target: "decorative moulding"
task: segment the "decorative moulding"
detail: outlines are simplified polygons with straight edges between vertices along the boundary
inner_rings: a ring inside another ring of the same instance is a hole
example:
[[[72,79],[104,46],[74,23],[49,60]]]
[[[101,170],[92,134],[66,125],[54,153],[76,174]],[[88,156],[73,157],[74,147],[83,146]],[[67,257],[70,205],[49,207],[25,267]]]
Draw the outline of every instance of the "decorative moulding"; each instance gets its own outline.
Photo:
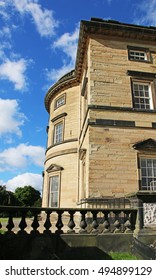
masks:
[[[156,140],[155,140],[151,138],[148,139],[143,141],[141,141],[133,145],[133,148],[137,150],[155,150],[156,152]]]
[[[60,171],[64,169],[64,168],[60,166],[55,164],[51,164],[46,170],[49,174],[51,172]]]

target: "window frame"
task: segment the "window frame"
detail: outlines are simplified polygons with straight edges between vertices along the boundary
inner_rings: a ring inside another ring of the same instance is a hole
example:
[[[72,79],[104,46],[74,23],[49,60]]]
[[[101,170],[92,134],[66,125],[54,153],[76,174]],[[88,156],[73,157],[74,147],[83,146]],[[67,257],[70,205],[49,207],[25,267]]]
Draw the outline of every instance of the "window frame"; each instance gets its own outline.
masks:
[[[55,110],[61,107],[66,104],[66,93],[61,94],[59,97],[58,97],[55,99],[54,104],[54,110]],[[59,100],[61,100],[62,99],[65,101],[63,103],[59,104],[56,103],[59,102]]]
[[[128,70],[127,73],[130,77],[131,89],[132,101],[132,105],[134,109],[138,110],[142,110],[146,111],[155,110],[156,108],[156,74],[152,73],[145,72],[133,71]],[[149,84],[150,88],[150,93],[152,101],[150,109],[146,109],[140,108],[142,109],[136,108],[135,103],[135,101],[133,91],[133,83],[144,84]]]
[[[54,124],[54,128],[53,139],[53,144],[56,145],[61,144],[64,140],[64,120],[62,120],[64,119],[60,120]],[[62,125],[61,140],[62,141],[57,141],[56,137],[57,138],[56,132],[58,131],[56,131],[57,127],[61,124]]]
[[[148,174],[150,174],[150,169],[149,167],[151,166],[147,166],[147,163],[145,167],[141,166],[142,165],[141,161],[143,160],[148,161],[149,159],[149,161],[153,160],[154,161],[155,159],[155,166],[156,164],[156,155],[146,154],[148,155],[139,155],[139,172],[140,186],[140,190],[143,191],[156,191],[156,166],[155,167],[155,171],[154,173],[153,164],[152,167],[152,171],[151,171],[153,175],[155,172],[155,176],[149,175]],[[151,180],[151,182],[155,182],[155,186],[150,185],[152,186],[146,184],[146,186],[142,184],[144,178],[145,181],[146,179],[146,183],[151,179],[149,178],[153,179],[151,178],[155,179],[155,180]],[[144,168],[144,173],[143,171],[143,167]],[[145,169],[146,168],[146,171]],[[147,177],[146,175],[147,174]]]
[[[127,46],[128,50],[128,59],[131,61],[139,62],[150,63],[151,61],[151,53],[149,49],[147,48],[138,47],[134,46]],[[138,53],[138,56],[134,54],[134,57],[132,57],[131,52]],[[142,56],[141,55],[143,52],[144,56],[145,59],[141,59]],[[140,54],[140,60],[139,57],[139,52]]]
[[[50,208],[59,208],[60,206],[60,194],[61,178],[61,173],[59,172],[55,172],[57,173],[52,173],[54,174],[50,175],[49,180],[49,193],[48,204]],[[52,180],[54,177],[58,177],[58,182],[57,191],[53,190],[52,189]],[[55,200],[52,202],[52,200],[54,196],[53,194],[55,194],[53,193],[57,194],[57,198],[56,202],[55,201]],[[51,204],[54,203],[55,203],[57,204],[55,205]]]
[[[153,89],[152,82],[151,80],[133,79],[131,79],[132,96],[133,104],[133,108],[140,110],[153,110],[155,106]],[[139,91],[138,89],[138,97],[135,93],[134,85],[137,85],[139,89],[139,87],[143,86],[143,90],[142,91],[144,95],[142,97],[141,94],[141,90]],[[148,105],[146,102],[141,102],[144,98],[144,100],[149,100],[149,109],[145,107]],[[145,86],[148,86],[148,96],[144,96],[146,95],[145,89]],[[140,99],[140,102],[138,101],[140,103],[136,103],[135,99],[139,98],[138,99]],[[141,103],[143,106],[144,104],[144,108],[141,108]],[[137,107],[136,104],[139,104],[140,106]],[[140,91],[140,95],[139,93]]]

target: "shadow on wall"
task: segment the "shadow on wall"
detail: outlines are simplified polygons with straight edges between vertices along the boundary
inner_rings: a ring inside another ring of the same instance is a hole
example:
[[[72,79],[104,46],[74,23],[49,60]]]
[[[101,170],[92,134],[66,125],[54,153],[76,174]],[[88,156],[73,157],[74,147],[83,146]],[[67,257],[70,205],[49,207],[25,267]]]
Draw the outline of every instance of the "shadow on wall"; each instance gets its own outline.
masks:
[[[0,235],[0,259],[3,260],[33,260],[52,260],[50,259],[57,260],[95,260],[99,259],[104,260],[108,260],[113,259],[109,255],[101,250],[97,246],[83,247],[70,247],[59,235],[51,234],[40,234],[36,235],[30,234],[20,235],[16,234],[10,235],[4,234],[6,235]]]

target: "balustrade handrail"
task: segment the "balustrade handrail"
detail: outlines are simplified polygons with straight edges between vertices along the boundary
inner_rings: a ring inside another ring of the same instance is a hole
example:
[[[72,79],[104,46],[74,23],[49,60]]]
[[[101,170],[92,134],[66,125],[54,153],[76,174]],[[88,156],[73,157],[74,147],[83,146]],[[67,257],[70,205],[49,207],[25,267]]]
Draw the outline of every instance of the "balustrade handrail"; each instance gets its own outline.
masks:
[[[55,212],[60,211],[74,211],[79,212],[84,210],[85,211],[90,211],[90,212],[95,210],[100,212],[105,210],[108,211],[118,211],[118,212],[130,210],[131,211],[135,211],[139,208],[138,207],[134,207],[128,208],[130,207],[124,208],[116,208],[112,207],[106,208],[107,207],[101,208],[72,208],[66,207],[62,208],[54,207],[34,207],[16,206],[0,206],[0,211],[2,210],[6,211],[7,210],[11,211],[20,210],[25,210],[30,211],[28,210],[35,211],[51,211]]]
[[[90,233],[95,234],[116,233],[132,233],[135,227],[135,224],[137,212],[137,208],[58,208],[36,207],[5,206],[0,206],[0,213],[5,213],[8,217],[8,222],[6,226],[5,224],[5,229],[7,229],[7,233],[13,233],[15,230],[14,218],[19,217],[20,221],[19,221],[17,233],[27,233],[28,224],[27,217],[28,213],[31,212],[31,224],[28,225],[33,229],[28,233],[39,233],[38,229],[42,224],[42,229],[44,233],[53,233],[61,234],[65,232],[68,233],[83,233],[87,234]],[[0,222],[0,228],[3,229],[4,225]],[[41,219],[38,219],[40,215]]]

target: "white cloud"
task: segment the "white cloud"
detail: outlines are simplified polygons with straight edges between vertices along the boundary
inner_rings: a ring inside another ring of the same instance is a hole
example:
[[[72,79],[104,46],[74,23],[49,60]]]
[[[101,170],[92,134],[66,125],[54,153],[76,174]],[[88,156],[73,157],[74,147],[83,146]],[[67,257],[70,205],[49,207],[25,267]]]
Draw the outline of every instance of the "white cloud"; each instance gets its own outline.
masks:
[[[56,81],[64,75],[71,71],[74,67],[73,63],[68,63],[70,64],[65,64],[60,68],[58,69],[54,69],[54,68],[50,70],[47,70],[46,68],[46,75],[48,80],[52,82],[55,82]]]
[[[137,4],[136,5],[138,13],[136,19],[135,18],[135,23],[140,24],[142,24],[154,26],[156,25],[156,0],[152,0],[148,1],[143,0],[141,3]]]
[[[44,37],[53,36],[55,33],[55,29],[58,25],[58,21],[54,19],[53,12],[52,10],[44,9],[42,7],[38,2],[38,0],[13,0],[13,3],[18,12],[22,14],[29,14],[32,18],[32,19],[35,24],[38,31],[41,36],[46,36]]]
[[[4,186],[5,184],[3,180],[0,180],[0,186]]]
[[[52,68],[54,69],[47,70],[46,68],[46,74],[49,81],[51,81],[55,82],[65,74],[72,70],[75,66],[75,61],[77,48],[77,44],[79,32],[79,27],[77,26],[74,32],[70,34],[71,33],[66,33],[62,35],[59,39],[54,42],[52,46],[53,49],[58,49],[62,51],[65,55],[64,59],[63,60],[63,66],[58,69]]]
[[[9,0],[1,0],[0,3],[0,14],[6,21],[9,17],[9,14],[6,9],[9,2]]]
[[[45,151],[43,147],[38,146],[34,146],[26,144],[21,144],[16,147],[12,147],[4,150],[4,151],[0,153],[0,171],[14,170],[18,170],[20,167],[20,169],[25,168],[29,165],[33,164],[37,166],[43,166],[45,155]]]
[[[20,110],[18,102],[16,100],[6,99],[1,99],[0,97],[0,137],[1,139],[2,135],[11,134],[15,134],[20,137],[22,134],[20,127],[23,125],[26,118],[24,114],[20,112]]]
[[[26,80],[25,73],[27,66],[28,62],[24,59],[23,60],[22,58],[17,61],[12,61],[8,59],[5,60],[0,66],[0,79],[7,79],[14,84],[15,89],[18,90],[24,90],[26,87]]]
[[[4,37],[11,38],[11,29],[7,26],[3,26],[5,27],[1,27],[0,33],[0,37]]]
[[[77,43],[79,32],[79,27],[77,26],[74,32],[70,34],[71,33],[66,33],[62,35],[59,39],[55,41],[52,47],[57,48],[63,51],[66,55],[66,56],[70,57],[73,62],[75,62],[76,53],[77,47]]]
[[[24,173],[19,175],[18,175],[11,179],[6,183],[5,184],[7,189],[14,192],[17,187],[23,187],[27,185],[30,185],[36,189],[40,191],[42,191],[42,175],[38,174],[30,173]]]

